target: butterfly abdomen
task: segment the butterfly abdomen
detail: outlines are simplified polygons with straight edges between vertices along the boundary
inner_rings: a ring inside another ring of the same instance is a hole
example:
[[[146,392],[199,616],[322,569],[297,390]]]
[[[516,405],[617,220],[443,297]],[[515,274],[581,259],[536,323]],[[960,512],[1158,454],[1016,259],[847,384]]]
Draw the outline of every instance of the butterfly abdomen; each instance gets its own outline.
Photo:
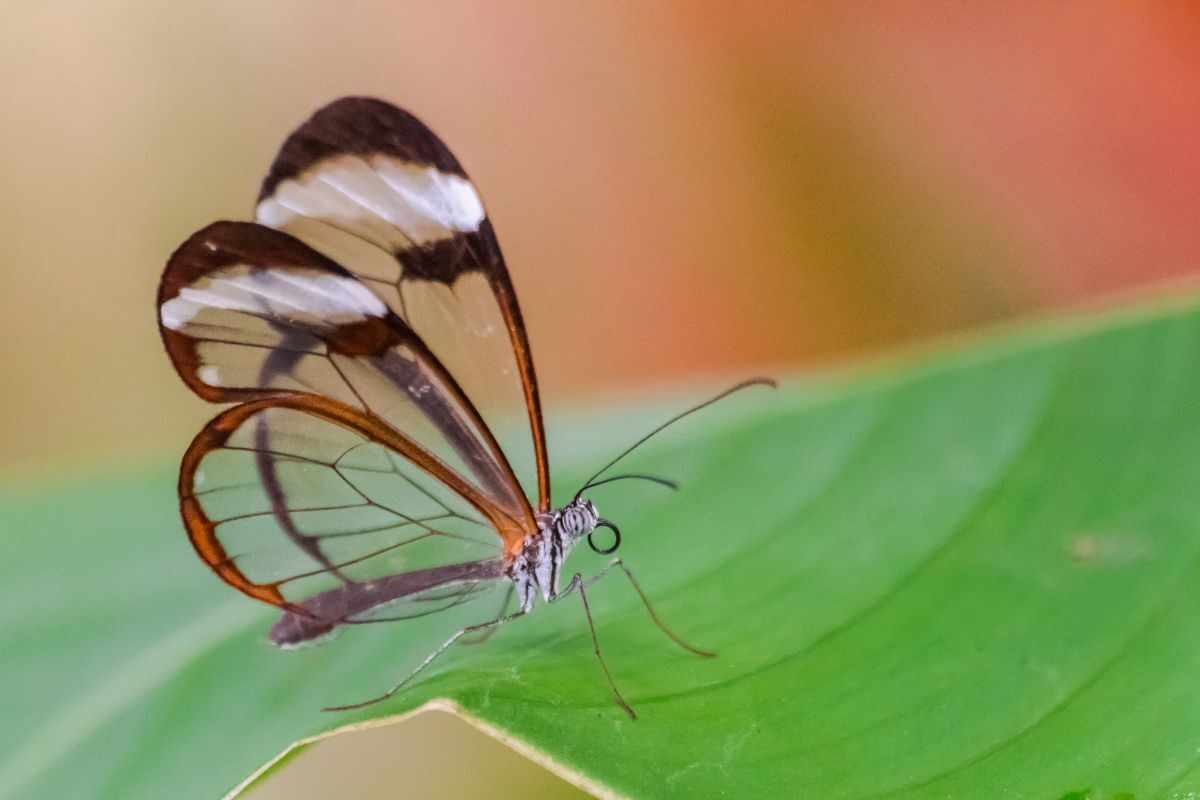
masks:
[[[487,560],[453,564],[388,576],[371,582],[345,584],[319,593],[294,606],[294,610],[286,610],[271,628],[269,636],[272,643],[285,648],[297,647],[328,635],[339,625],[358,623],[379,607],[447,584],[484,581],[502,577],[504,568],[501,559]]]

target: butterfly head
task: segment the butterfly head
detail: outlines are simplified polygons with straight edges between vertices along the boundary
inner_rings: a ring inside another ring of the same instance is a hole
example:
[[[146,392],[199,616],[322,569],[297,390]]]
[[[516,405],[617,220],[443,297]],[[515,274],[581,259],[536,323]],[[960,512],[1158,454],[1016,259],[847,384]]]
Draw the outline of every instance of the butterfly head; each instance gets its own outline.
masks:
[[[577,495],[571,502],[559,509],[554,521],[556,530],[564,542],[571,544],[586,536],[590,547],[598,553],[605,554],[614,552],[620,544],[620,531],[614,524],[600,516],[594,503],[588,499]],[[596,529],[601,527],[610,529],[614,535],[614,542],[607,548],[599,548],[593,536]]]
[[[572,501],[560,508],[538,515],[538,532],[526,538],[523,546],[507,569],[507,575],[516,585],[522,610],[531,609],[535,592],[540,590],[547,602],[558,595],[560,569],[579,540],[585,537],[594,551],[604,554],[615,552],[620,542],[620,533],[616,526],[600,517],[595,505],[587,499],[577,495]],[[593,535],[598,527],[607,527],[614,533],[614,542],[604,550],[598,547]]]

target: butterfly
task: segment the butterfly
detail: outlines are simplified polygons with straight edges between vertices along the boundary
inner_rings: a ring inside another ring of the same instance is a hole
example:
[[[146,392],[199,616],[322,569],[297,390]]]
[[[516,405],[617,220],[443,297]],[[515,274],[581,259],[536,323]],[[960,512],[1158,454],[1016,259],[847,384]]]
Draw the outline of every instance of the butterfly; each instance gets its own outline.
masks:
[[[564,584],[564,562],[582,539],[601,554],[615,553],[622,535],[583,493],[611,481],[637,479],[675,488],[673,480],[638,473],[603,477],[609,468],[660,429],[734,391],[771,380],[749,380],[665,422],[603,467],[563,506],[554,508],[540,398],[530,347],[513,284],[478,192],[446,144],[412,114],[381,100],[347,96],[318,110],[286,139],[262,183],[252,222],[218,221],[194,233],[168,258],[157,297],[159,330],[167,353],[184,384],[207,402],[234,403],[202,428],[182,458],[178,486],[180,514],[196,554],[225,584],[282,612],[268,635],[284,649],[315,643],[349,626],[405,620],[498,595],[498,612],[458,630],[405,677],[379,696],[326,710],[356,709],[394,695],[458,640],[479,641],[536,606],[579,595],[598,660],[617,704],[634,719],[602,656],[586,591],[611,570],[624,574],[661,630],[679,646],[702,657],[715,655],[685,642],[661,622],[632,573],[619,557],[589,580],[577,572]],[[612,543],[601,548],[594,536],[607,529]]]

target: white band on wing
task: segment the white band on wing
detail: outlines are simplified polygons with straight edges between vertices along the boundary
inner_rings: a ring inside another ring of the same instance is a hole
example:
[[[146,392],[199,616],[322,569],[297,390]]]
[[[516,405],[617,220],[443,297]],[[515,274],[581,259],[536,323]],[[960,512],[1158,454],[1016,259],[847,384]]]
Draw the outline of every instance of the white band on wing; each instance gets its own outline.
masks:
[[[181,330],[206,308],[255,313],[271,317],[293,318],[300,317],[320,320],[322,325],[339,325],[360,321],[368,317],[385,317],[388,309],[382,301],[357,279],[305,269],[283,268],[272,269],[252,268],[244,265],[232,265],[226,269],[205,276],[192,286],[182,288],[177,296],[167,301],[160,309],[163,326],[173,330]]]
[[[483,205],[472,184],[462,176],[441,172],[433,166],[411,163],[380,154],[367,157],[346,154],[319,161],[297,177],[283,181],[257,207],[256,218],[260,223],[282,229],[298,217],[323,219],[362,236],[391,251],[426,245],[478,230],[485,217]]]

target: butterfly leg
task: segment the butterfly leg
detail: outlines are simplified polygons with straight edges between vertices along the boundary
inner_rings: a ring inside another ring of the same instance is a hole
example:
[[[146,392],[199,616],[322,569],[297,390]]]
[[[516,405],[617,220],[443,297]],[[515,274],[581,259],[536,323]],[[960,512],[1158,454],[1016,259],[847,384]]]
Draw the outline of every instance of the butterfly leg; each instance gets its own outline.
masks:
[[[661,631],[681,648],[698,656],[709,658],[716,657],[717,653],[698,648],[686,642],[669,628],[659,617],[634,576],[620,557],[614,559],[599,573],[587,583],[593,583],[601,578],[614,566],[619,567],[626,576],[643,603],[651,619]]]
[[[636,720],[637,716],[633,709],[625,700],[618,689],[603,657],[586,593],[585,582],[580,573],[576,573],[566,588],[551,598],[551,602],[558,600],[577,590],[582,601],[593,643],[595,655],[600,664],[609,684],[616,702],[629,716],[632,720]],[[587,583],[593,583],[594,579]]]
[[[344,705],[325,707],[322,711],[340,711],[353,710],[377,703],[387,699],[404,687],[443,653],[465,635],[473,633],[491,630],[518,618],[526,613],[523,609],[516,612],[485,622],[465,627],[457,631],[427,657],[404,678],[381,695],[360,702]]]
[[[499,628],[499,626],[492,626],[474,636],[465,636],[460,640],[460,644],[473,646],[482,644],[489,640]],[[515,585],[510,583],[503,599],[497,612],[497,617],[503,616],[515,592]]]

